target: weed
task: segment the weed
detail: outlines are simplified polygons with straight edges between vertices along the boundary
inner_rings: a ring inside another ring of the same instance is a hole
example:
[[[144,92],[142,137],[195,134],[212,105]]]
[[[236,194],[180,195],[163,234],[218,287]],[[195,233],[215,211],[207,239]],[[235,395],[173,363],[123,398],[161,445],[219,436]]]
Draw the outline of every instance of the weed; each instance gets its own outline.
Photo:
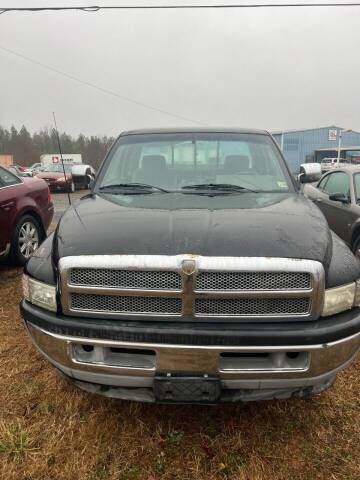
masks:
[[[226,477],[237,472],[238,471],[243,467],[245,463],[243,459],[238,453],[234,452],[230,452],[230,453],[226,455],[221,463],[220,462],[219,468],[220,472]]]
[[[136,480],[140,478],[141,468],[135,465],[131,465],[133,466],[127,466],[121,471],[119,476],[119,480]]]
[[[103,480],[107,479],[109,474],[107,465],[106,465],[103,463],[99,463],[96,467],[95,471],[95,475],[94,480]]]
[[[207,435],[211,438],[215,438],[216,437],[218,432],[216,422],[213,416],[207,416],[206,419],[205,431]]]
[[[167,445],[172,446],[179,446],[179,445],[181,442],[185,432],[181,431],[174,430],[174,431],[169,432],[166,438],[166,441]]]
[[[165,453],[162,451],[156,455],[155,459],[154,466],[156,473],[161,474],[163,474],[165,471],[165,466],[166,462]]]
[[[0,454],[5,454],[9,455],[13,457],[22,457],[26,453],[35,449],[30,447],[30,442],[25,432],[22,431],[20,426],[18,423],[15,427],[8,429],[2,428],[0,440]]]
[[[48,401],[46,404],[45,408],[46,412],[50,414],[54,413],[55,409],[55,405],[52,401]]]

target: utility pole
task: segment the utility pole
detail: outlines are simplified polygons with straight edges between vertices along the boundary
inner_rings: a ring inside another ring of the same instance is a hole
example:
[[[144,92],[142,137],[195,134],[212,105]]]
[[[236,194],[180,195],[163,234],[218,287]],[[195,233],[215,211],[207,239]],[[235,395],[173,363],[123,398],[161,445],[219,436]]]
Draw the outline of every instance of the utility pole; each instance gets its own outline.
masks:
[[[340,129],[339,132],[338,149],[337,160],[337,164],[339,164],[340,160],[340,153],[342,141],[342,134],[345,133],[352,132],[352,130],[351,129],[345,130]]]

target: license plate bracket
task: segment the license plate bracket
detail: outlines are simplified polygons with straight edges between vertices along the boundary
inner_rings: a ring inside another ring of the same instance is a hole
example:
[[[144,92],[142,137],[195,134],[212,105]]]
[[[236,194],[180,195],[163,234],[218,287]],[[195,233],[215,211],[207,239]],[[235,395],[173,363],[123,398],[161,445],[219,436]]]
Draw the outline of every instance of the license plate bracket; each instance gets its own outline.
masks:
[[[156,400],[163,403],[214,403],[219,400],[221,392],[221,386],[219,378],[207,377],[187,377],[170,375],[172,376],[156,376],[154,379],[153,389]]]

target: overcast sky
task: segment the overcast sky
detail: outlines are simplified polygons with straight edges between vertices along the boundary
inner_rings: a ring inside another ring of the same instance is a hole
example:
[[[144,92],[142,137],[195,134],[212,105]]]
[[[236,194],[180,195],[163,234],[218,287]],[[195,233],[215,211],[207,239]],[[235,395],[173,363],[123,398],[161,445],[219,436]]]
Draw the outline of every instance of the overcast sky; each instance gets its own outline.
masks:
[[[0,15],[0,46],[11,50],[85,81],[142,103],[187,119],[182,120],[107,94],[57,74],[0,49],[0,125],[20,127],[23,123],[32,131],[51,124],[53,110],[57,115],[59,129],[75,135],[79,133],[114,135],[125,129],[158,126],[196,126],[189,119],[211,126],[251,127],[272,130],[334,125],[360,130],[360,8],[263,9],[235,10],[112,11],[93,13],[9,13]],[[0,6],[88,5],[125,4],[126,0],[97,1],[39,0],[0,0]]]

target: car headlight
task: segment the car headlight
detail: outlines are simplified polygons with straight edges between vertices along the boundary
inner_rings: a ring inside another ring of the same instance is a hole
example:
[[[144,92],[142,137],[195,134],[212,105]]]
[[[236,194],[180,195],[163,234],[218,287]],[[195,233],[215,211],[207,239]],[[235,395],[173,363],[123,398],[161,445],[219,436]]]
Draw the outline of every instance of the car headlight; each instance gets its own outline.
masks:
[[[323,309],[322,316],[327,316],[336,314],[344,311],[349,310],[356,306],[360,306],[360,281],[351,283],[338,287],[332,288],[325,290],[324,306]]]
[[[24,274],[22,279],[23,289],[23,294],[26,300],[33,304],[48,310],[56,312],[57,311],[56,292],[56,287],[37,281],[25,274]]]
[[[56,182],[65,182],[65,177],[61,177],[57,179],[56,178]]]

